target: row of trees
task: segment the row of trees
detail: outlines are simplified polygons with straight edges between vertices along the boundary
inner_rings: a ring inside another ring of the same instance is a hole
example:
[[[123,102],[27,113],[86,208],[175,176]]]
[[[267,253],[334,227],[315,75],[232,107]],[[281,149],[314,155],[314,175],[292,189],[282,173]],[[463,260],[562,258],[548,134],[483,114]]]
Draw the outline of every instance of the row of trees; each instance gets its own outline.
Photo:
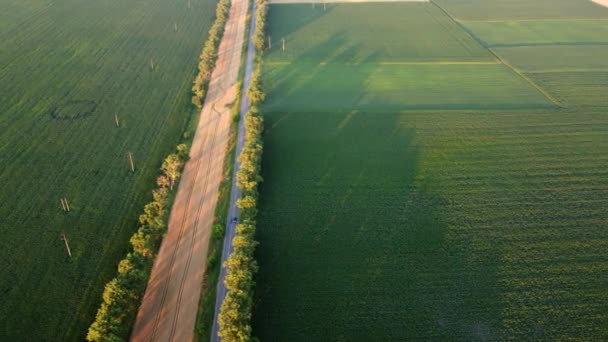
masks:
[[[192,89],[193,94],[192,99],[192,103],[199,108],[201,108],[207,87],[218,56],[219,45],[224,32],[230,9],[230,0],[219,0],[216,10],[216,18],[208,33],[208,36],[201,53],[199,59],[198,69],[199,71],[194,81]]]
[[[253,40],[256,50],[260,52],[264,50],[265,46],[265,41],[266,21],[268,9],[268,4],[266,0],[256,0],[257,7],[256,12],[256,28],[253,35]]]
[[[162,173],[157,179],[158,188],[153,191],[153,201],[145,205],[143,212],[139,217],[140,226],[130,240],[132,251],[119,263],[117,276],[105,285],[102,297],[103,301],[97,312],[95,320],[89,328],[86,338],[89,341],[110,342],[127,340],[127,335],[134,319],[149,277],[154,258],[166,229],[169,210],[170,192],[174,185],[181,175],[181,171],[188,155],[188,147],[184,144],[179,144],[175,152],[166,157],[161,168]]]
[[[237,185],[242,191],[241,197],[237,201],[241,222],[236,228],[236,234],[232,242],[233,251],[225,263],[227,270],[225,282],[227,293],[219,313],[219,334],[224,342],[242,342],[251,341],[251,320],[253,300],[254,275],[257,271],[257,264],[254,258],[254,253],[257,243],[255,239],[256,221],[258,197],[258,185],[262,181],[261,172],[261,160],[263,148],[262,134],[263,130],[263,119],[259,111],[258,106],[265,98],[261,85],[260,67],[257,67],[253,74],[248,92],[252,105],[245,117],[245,141],[239,160],[241,164],[237,176]],[[264,11],[264,20],[266,8],[259,3],[266,2],[258,0],[258,11]]]

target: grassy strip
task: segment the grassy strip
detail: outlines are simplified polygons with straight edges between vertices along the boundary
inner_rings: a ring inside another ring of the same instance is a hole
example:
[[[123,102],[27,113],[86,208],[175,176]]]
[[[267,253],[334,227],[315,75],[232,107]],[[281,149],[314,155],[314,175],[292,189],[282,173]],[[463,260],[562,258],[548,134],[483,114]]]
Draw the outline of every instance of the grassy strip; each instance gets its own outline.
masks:
[[[143,211],[139,218],[140,226],[130,240],[133,251],[127,254],[126,258],[119,262],[117,276],[105,285],[101,305],[97,312],[95,320],[90,326],[86,337],[87,341],[118,341],[127,340],[132,325],[150,275],[153,263],[167,228],[169,214],[176,195],[172,190],[179,179],[194,137],[190,130],[196,130],[198,116],[192,115],[189,123],[182,137],[182,143],[177,146],[177,152],[167,156],[161,168],[162,173],[157,180],[158,188],[152,192],[153,201],[145,205]],[[224,31],[230,5],[230,0],[219,0],[216,10],[216,18],[201,54],[199,65],[199,73],[195,80],[193,103],[199,107],[205,95],[209,77],[217,59],[217,49]]]
[[[214,221],[212,239],[210,243],[207,266],[202,288],[201,298],[199,304],[198,314],[196,322],[195,339],[198,341],[204,341],[209,340],[212,326],[215,309],[215,302],[217,290],[216,285],[219,278],[221,254],[224,237],[224,231],[227,224],[227,216],[230,204],[231,184],[234,169],[236,141],[238,130],[238,126],[240,119],[240,109],[244,75],[245,75],[245,65],[250,25],[246,25],[245,34],[245,38],[242,48],[241,60],[238,79],[236,100],[233,105],[233,121],[230,130],[230,138],[224,166],[224,179],[220,186]],[[249,2],[248,14],[246,19],[246,23],[250,23],[251,9],[251,2]]]
[[[262,181],[261,170],[263,119],[257,106],[263,101],[265,96],[261,88],[260,68],[258,66],[253,73],[248,93],[252,105],[245,116],[245,142],[239,158],[241,165],[237,175],[237,185],[242,191],[241,197],[236,201],[239,209],[240,222],[236,228],[236,235],[232,241],[233,251],[226,261],[227,273],[225,281],[227,293],[219,313],[219,335],[225,342],[242,341],[248,341],[252,340],[251,316],[253,300],[254,275],[257,270],[257,264],[253,257],[256,245],[255,236],[258,195],[258,184]],[[254,34],[254,45],[259,53],[255,63],[259,66],[261,53],[264,47],[264,37],[267,8],[266,0],[256,0],[257,5],[256,16],[256,30]]]

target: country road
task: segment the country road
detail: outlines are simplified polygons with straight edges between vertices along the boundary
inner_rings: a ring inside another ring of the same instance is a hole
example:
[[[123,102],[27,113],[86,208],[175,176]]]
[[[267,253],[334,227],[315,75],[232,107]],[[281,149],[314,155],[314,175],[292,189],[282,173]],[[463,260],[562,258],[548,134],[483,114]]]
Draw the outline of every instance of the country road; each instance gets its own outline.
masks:
[[[236,201],[241,195],[241,191],[237,186],[236,175],[240,167],[240,163],[236,157],[235,159],[233,177],[231,189],[231,193],[230,204],[222,252],[220,276],[218,280],[214,316],[210,341],[213,342],[218,342],[222,340],[218,335],[219,329],[218,320],[218,316],[221,306],[226,295],[226,288],[224,282],[226,274],[226,269],[223,265],[232,252],[232,241],[235,235],[235,230],[236,224],[232,222],[233,218],[238,217],[238,209],[236,205]],[[241,118],[239,122],[236,150],[235,152],[238,158],[244,144],[245,130],[244,119],[245,115],[249,109],[250,103],[247,93],[249,86],[253,69],[254,55],[253,35],[256,23],[255,18],[256,2],[254,0],[252,6],[252,11],[248,41],[245,71],[240,112]]]
[[[238,75],[241,63],[248,5],[248,0],[232,0],[229,16],[218,52],[218,59],[210,81],[208,91],[195,134],[190,153],[190,160],[186,163],[169,219],[168,230],[155,261],[149,281],[132,331],[131,340],[137,342],[142,341],[193,341],[195,325],[203,280],[206,267],[211,228],[213,223],[220,185],[224,177],[223,168],[229,141],[232,116],[232,104],[236,99]]]

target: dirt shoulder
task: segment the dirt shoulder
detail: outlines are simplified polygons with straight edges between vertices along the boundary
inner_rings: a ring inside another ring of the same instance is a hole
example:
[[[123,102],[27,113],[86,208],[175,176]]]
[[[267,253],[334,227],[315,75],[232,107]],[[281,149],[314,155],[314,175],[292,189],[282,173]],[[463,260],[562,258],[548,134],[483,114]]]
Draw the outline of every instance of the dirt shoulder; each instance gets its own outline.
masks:
[[[371,3],[378,2],[376,3],[387,2],[428,2],[431,0],[308,0],[310,1],[302,0],[269,0],[268,2],[271,4],[287,4],[306,3],[310,4],[311,3]],[[597,0],[600,1],[608,1],[608,0]]]
[[[231,121],[231,104],[235,101],[237,80],[241,56],[247,10],[247,0],[233,0],[224,35],[220,44],[217,63],[211,78],[205,103],[201,112],[190,154],[190,159],[186,164],[169,220],[168,231],[155,262],[147,288],[131,336],[132,341],[193,341],[195,323],[208,250],[212,226],[229,138]]]

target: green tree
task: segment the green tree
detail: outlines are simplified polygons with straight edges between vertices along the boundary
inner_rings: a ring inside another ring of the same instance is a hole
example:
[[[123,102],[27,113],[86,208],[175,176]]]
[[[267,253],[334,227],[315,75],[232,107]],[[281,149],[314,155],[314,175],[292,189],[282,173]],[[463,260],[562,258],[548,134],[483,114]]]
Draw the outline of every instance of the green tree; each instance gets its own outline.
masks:
[[[183,163],[177,154],[170,154],[165,160],[162,165],[161,169],[170,180],[170,188],[172,191],[176,180],[180,177],[181,173],[181,168]]]

